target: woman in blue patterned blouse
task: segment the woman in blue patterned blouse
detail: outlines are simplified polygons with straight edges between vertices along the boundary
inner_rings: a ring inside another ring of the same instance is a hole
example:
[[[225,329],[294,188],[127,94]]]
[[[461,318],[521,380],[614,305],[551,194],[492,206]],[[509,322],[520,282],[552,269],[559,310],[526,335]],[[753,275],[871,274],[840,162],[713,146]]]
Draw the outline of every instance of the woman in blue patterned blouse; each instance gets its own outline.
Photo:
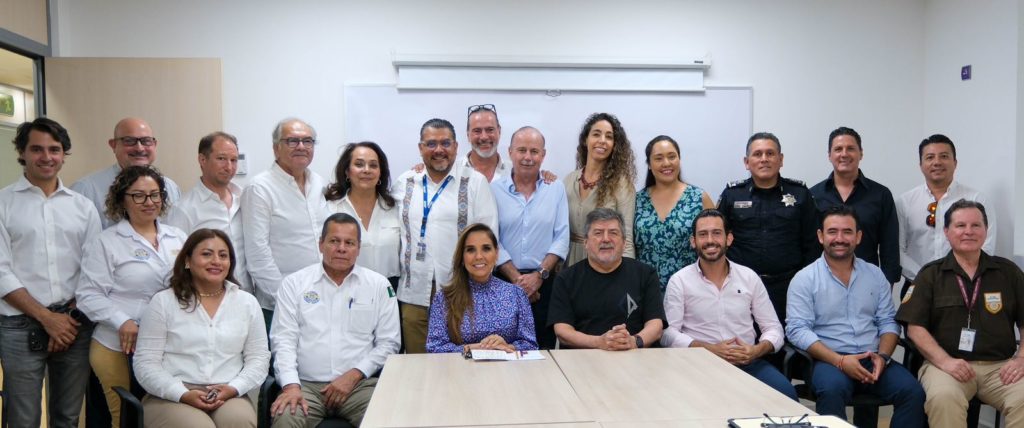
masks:
[[[498,255],[498,245],[496,237],[488,226],[478,223],[467,227],[460,236],[453,257],[452,281],[434,296],[430,309],[428,332],[426,347],[429,353],[464,352],[468,349],[499,349],[509,352],[538,349],[530,304],[524,290],[492,275]]]
[[[682,181],[680,167],[680,150],[677,142],[668,136],[660,135],[651,140],[647,145],[645,151],[648,168],[644,189],[637,194],[634,224],[634,243],[638,260],[655,267],[659,275],[661,288],[663,293],[670,277],[682,268],[696,261],[696,254],[689,241],[693,219],[705,208],[714,208],[714,204],[707,193],[701,189]]]

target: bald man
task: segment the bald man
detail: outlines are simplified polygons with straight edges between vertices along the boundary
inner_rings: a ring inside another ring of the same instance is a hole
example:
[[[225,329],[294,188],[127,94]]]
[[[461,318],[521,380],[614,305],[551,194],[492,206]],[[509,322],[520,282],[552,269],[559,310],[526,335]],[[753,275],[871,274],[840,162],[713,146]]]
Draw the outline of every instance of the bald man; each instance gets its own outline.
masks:
[[[156,159],[158,141],[153,135],[152,129],[145,120],[138,118],[124,118],[116,124],[113,137],[107,141],[117,161],[114,165],[84,177],[73,184],[71,189],[85,196],[92,201],[97,210],[104,229],[114,224],[105,214],[105,203],[109,189],[114,180],[123,168],[135,165],[152,165]],[[180,193],[178,185],[171,178],[164,176],[169,205],[173,205],[179,199]]]

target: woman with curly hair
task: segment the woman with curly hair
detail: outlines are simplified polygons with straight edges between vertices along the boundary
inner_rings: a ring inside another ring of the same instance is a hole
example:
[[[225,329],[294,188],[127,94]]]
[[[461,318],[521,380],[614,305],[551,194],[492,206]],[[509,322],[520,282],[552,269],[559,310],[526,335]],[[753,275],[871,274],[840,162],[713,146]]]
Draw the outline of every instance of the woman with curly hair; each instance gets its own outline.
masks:
[[[569,205],[571,243],[566,262],[567,267],[587,257],[583,243],[585,238],[584,226],[587,213],[599,207],[609,208],[621,213],[627,226],[634,225],[636,171],[633,152],[625,131],[616,117],[608,113],[595,113],[588,117],[580,132],[576,158],[577,168],[564,179]],[[623,256],[634,258],[632,226],[624,229],[625,247]]]
[[[98,237],[86,246],[82,263],[82,273],[76,294],[78,308],[96,324],[90,349],[90,363],[103,388],[114,426],[120,424],[120,400],[112,388],[118,386],[129,388],[128,356],[134,353],[139,326],[139,321],[152,296],[166,287],[166,281],[172,265],[186,238],[183,231],[160,222],[160,216],[168,210],[166,183],[158,170],[149,166],[130,166],[122,170],[111,185],[106,201],[106,217],[117,223],[102,232]]]
[[[171,287],[154,295],[142,319],[134,365],[138,381],[149,394],[143,399],[144,423],[147,427],[241,426],[256,427],[257,418],[254,407],[246,393],[260,386],[269,369],[270,351],[261,307],[253,295],[241,290],[232,273],[236,255],[230,240],[224,232],[214,229],[198,229],[187,239],[176,259],[169,283]]]

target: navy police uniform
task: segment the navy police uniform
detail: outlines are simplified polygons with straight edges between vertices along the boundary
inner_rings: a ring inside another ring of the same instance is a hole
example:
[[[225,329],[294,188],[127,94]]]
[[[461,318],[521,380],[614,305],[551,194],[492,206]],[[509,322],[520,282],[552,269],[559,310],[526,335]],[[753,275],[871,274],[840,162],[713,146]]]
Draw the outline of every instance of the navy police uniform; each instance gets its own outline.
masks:
[[[817,239],[818,215],[812,195],[802,181],[780,177],[775,187],[765,189],[756,187],[752,178],[729,183],[722,193],[717,206],[727,219],[735,239],[726,254],[733,262],[752,268],[761,278],[780,319],[785,324],[786,295],[790,280],[797,271],[814,261],[822,252]]]

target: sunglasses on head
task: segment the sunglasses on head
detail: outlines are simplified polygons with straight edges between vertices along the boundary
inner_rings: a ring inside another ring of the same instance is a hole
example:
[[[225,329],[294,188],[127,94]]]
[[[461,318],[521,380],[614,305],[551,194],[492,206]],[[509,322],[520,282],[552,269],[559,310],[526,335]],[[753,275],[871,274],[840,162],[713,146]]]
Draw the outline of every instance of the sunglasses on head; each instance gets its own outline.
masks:
[[[468,107],[467,112],[467,117],[479,111],[483,110],[492,112],[496,114],[496,108],[494,104],[482,104],[480,105],[473,105]]]
[[[930,227],[935,227],[936,223],[936,218],[937,202],[932,202],[928,205],[927,209],[929,213],[926,218],[926,224]]]

